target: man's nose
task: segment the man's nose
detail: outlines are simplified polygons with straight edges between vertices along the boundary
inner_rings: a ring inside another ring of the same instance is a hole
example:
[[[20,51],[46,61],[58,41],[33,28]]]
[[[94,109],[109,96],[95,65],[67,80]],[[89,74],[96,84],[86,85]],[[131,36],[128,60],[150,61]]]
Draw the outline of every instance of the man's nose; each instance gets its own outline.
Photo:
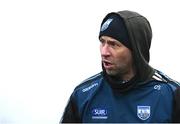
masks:
[[[105,57],[110,55],[110,52],[108,44],[104,44],[101,48],[101,56],[104,56]]]

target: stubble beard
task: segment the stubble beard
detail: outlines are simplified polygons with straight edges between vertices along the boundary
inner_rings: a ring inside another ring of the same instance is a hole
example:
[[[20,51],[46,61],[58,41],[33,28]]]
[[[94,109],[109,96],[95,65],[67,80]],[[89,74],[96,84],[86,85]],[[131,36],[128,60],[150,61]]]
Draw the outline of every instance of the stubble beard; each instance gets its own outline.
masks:
[[[121,70],[113,69],[106,69],[106,73],[110,76],[121,76],[122,74]]]
[[[127,67],[126,65],[122,65],[120,66],[116,66],[116,68],[109,69],[105,69],[106,73],[110,76],[121,77],[125,76],[128,72]]]

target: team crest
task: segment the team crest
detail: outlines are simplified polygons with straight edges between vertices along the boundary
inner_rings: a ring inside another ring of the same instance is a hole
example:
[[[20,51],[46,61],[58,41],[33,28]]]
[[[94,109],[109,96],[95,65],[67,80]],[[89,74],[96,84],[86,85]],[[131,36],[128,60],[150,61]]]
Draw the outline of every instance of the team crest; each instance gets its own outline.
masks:
[[[101,28],[101,31],[103,31],[107,29],[109,25],[112,21],[114,19],[108,19],[107,21],[106,19],[106,23],[105,21]]]
[[[150,116],[150,106],[137,106],[137,116],[142,120],[147,120]]]

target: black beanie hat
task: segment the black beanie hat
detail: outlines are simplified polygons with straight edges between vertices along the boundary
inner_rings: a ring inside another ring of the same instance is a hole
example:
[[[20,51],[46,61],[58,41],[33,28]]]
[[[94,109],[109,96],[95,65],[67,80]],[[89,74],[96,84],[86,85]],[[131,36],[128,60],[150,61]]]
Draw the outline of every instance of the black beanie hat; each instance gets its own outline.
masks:
[[[108,36],[113,38],[117,40],[127,47],[127,48],[131,49],[132,48],[129,41],[129,38],[127,29],[123,19],[116,13],[109,13],[103,20],[101,24],[101,30],[100,28],[99,39],[102,36]]]

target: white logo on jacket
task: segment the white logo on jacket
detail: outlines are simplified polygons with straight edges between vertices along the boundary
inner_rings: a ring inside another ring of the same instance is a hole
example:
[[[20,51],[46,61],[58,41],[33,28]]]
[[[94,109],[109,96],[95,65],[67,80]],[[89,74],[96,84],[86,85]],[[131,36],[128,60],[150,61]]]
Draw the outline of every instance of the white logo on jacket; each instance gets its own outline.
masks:
[[[142,120],[147,120],[150,116],[150,112],[151,114],[150,110],[150,106],[137,106],[137,116]]]
[[[154,89],[159,90],[161,90],[161,85],[156,85],[155,84]]]
[[[96,108],[92,110],[92,119],[107,119],[108,118],[107,113],[108,115],[107,110],[107,109],[100,108]]]
[[[84,92],[88,91],[94,87],[98,85],[98,83],[94,83],[96,84],[93,84],[88,87],[83,89],[82,92]]]

